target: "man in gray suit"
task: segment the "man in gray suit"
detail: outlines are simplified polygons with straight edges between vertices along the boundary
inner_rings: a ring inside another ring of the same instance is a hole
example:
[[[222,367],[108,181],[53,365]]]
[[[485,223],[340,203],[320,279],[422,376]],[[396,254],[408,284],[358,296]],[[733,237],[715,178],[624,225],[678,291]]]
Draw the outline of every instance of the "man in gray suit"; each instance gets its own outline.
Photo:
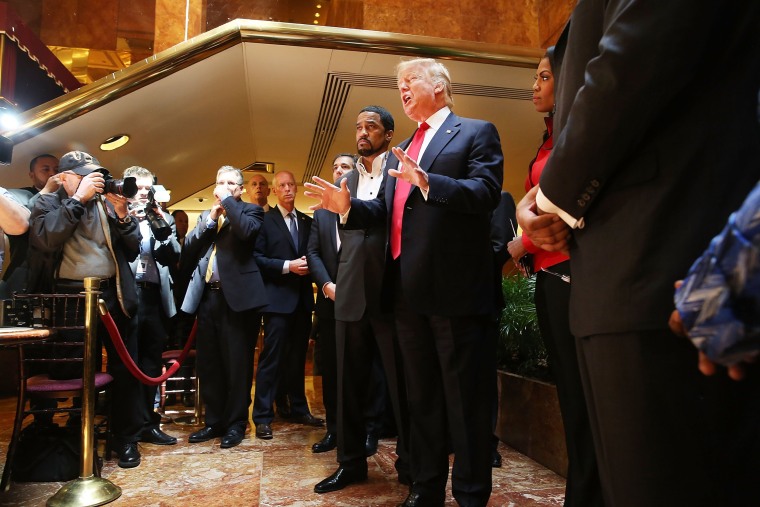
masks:
[[[760,468],[760,375],[756,368],[742,383],[700,375],[696,348],[667,329],[673,307],[673,282],[685,275],[689,267],[760,178],[760,126],[756,117],[760,84],[760,3],[752,0],[733,1],[729,9],[718,3],[677,0],[655,3],[638,0],[580,1],[556,50],[559,66],[553,151],[536,188],[518,205],[518,220],[531,239],[548,250],[567,249],[568,227],[574,227],[569,249],[572,275],[569,324],[576,339],[582,379],[591,421],[606,506],[747,505],[757,503],[757,473]]]
[[[352,483],[367,479],[366,453],[367,433],[363,409],[366,404],[375,350],[379,350],[387,381],[399,436],[397,445],[399,481],[409,483],[406,458],[406,405],[402,370],[391,316],[383,311],[380,304],[382,280],[385,269],[385,248],[387,235],[385,223],[362,229],[348,230],[339,228],[341,247],[336,283],[325,284],[321,288],[323,294],[335,300],[336,338],[338,377],[338,470],[314,487],[317,494],[338,490]],[[360,156],[356,169],[343,176],[351,193],[360,199],[369,200],[376,198],[387,177],[385,165],[394,130],[394,120],[388,111],[379,106],[368,106],[360,111],[356,124],[357,150]]]
[[[159,377],[162,372],[162,355],[167,337],[167,325],[176,312],[169,267],[176,264],[179,258],[180,250],[174,226],[168,237],[162,240],[156,239],[146,215],[148,206],[152,206],[152,211],[169,220],[174,224],[174,220],[154,203],[150,202],[149,195],[155,180],[153,174],[146,168],[134,166],[124,170],[124,177],[135,177],[138,191],[129,202],[130,214],[137,219],[141,237],[140,252],[137,258],[129,263],[136,280],[138,303],[137,327],[138,345],[138,365],[145,374],[151,377]],[[141,436],[141,441],[161,445],[176,445],[177,439],[163,432],[160,428],[161,416],[153,410],[158,386],[141,385],[144,404],[144,426]]]

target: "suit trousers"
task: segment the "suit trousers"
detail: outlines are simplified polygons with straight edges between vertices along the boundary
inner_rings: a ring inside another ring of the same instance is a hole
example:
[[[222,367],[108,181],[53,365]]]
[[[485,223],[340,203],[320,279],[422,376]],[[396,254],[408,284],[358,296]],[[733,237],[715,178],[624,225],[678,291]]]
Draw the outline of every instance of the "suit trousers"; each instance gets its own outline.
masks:
[[[600,507],[604,505],[591,428],[579,368],[575,339],[570,332],[569,319],[569,310],[570,284],[551,273],[540,271],[536,274],[535,302],[539,328],[548,354],[549,364],[556,383],[565,434],[565,439],[568,456],[568,466],[564,507]],[[548,268],[554,273],[569,275],[569,260]]]
[[[251,401],[251,372],[253,362],[255,342],[249,331],[250,326],[257,313],[253,309],[240,312],[232,311],[227,304],[222,290],[212,290],[206,286],[198,311],[198,323],[196,339],[197,369],[200,381],[201,393],[206,409],[205,420],[206,426],[211,427],[220,432],[224,432],[234,428],[244,432],[248,420],[248,411]]]
[[[137,363],[141,371],[148,376],[157,377],[161,375],[163,366],[162,355],[167,338],[166,328],[161,299],[160,287],[158,285],[148,287],[138,286],[137,290],[138,304],[137,332],[138,346],[138,359]],[[159,427],[161,416],[153,410],[158,386],[142,385],[143,397],[145,407],[144,412],[144,431]]]
[[[317,327],[318,331],[319,367],[322,378],[322,395],[326,416],[326,424],[327,432],[337,434],[338,430],[337,420],[338,400],[338,382],[336,342],[336,321],[328,316],[318,315]]]
[[[453,317],[423,315],[411,311],[402,294],[397,291],[395,310],[396,329],[406,376],[410,423],[409,444],[413,489],[433,505],[443,505],[448,474],[449,437],[455,456],[452,474],[452,493],[460,506],[487,506],[492,487],[491,474],[491,405],[496,387],[493,381],[493,367],[484,366],[493,363],[493,347],[489,347],[487,337],[488,315]]]
[[[398,433],[397,447],[396,451],[399,458],[396,465],[399,474],[409,476],[409,470],[407,437],[408,419],[408,411],[406,406],[405,385],[400,357],[400,352],[396,341],[392,320],[386,316],[371,317],[366,315],[358,322],[336,321],[336,328],[338,387],[338,423],[337,460],[343,466],[349,468],[366,467],[366,456],[365,445],[367,434],[365,423],[365,408],[367,404],[373,372],[372,363],[378,349],[385,375]]]
[[[705,377],[697,370],[697,351],[687,339],[676,336],[666,330],[594,335],[576,339],[581,372],[595,443],[605,503],[609,507],[641,506],[658,507],[678,505],[701,506],[738,506],[755,504],[760,494],[757,472],[760,468],[760,372],[756,366],[742,382],[731,381],[722,371],[713,377]]]
[[[253,418],[255,424],[271,423],[274,417],[274,401],[278,395],[286,396],[290,403],[291,414],[295,416],[310,414],[305,395],[304,380],[305,361],[311,325],[311,312],[306,312],[300,304],[293,314],[264,313],[264,346],[259,355],[254,401]]]

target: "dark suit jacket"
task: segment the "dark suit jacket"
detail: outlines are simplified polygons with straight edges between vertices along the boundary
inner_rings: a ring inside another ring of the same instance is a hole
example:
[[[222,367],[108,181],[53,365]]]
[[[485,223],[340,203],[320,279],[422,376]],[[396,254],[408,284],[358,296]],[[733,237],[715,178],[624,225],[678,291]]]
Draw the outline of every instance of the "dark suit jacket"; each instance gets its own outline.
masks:
[[[492,124],[479,120],[461,118],[452,113],[445,120],[428,145],[420,161],[420,166],[429,174],[429,199],[424,199],[418,187],[412,187],[404,208],[400,263],[402,291],[415,312],[428,315],[455,316],[488,314],[494,307],[491,245],[489,241],[490,216],[499,201],[503,175],[503,157],[498,133]],[[386,180],[384,195],[370,202],[353,198],[346,228],[357,228],[386,223],[389,231],[396,179],[391,177]],[[399,163],[391,153],[386,166],[393,169]],[[401,144],[404,149],[410,142],[409,138]]]
[[[289,314],[295,311],[299,302],[302,302],[306,311],[311,312],[314,306],[314,297],[311,276],[300,276],[292,273],[282,274],[284,261],[299,258],[306,255],[312,219],[306,215],[297,210],[299,243],[297,251],[287,225],[278,207],[274,206],[265,215],[263,225],[255,246],[255,257],[263,276],[269,301],[269,305],[262,311],[267,312]]]
[[[317,316],[334,319],[334,301],[325,297],[321,288],[327,283],[336,281],[338,270],[338,261],[340,254],[337,248],[337,224],[338,218],[336,214],[323,209],[315,211],[309,237],[307,252],[307,259],[312,278],[317,287],[316,312]]]
[[[355,322],[360,320],[367,310],[376,311],[380,310],[380,301],[385,265],[385,253],[387,238],[385,222],[362,229],[351,229],[341,228],[339,232],[341,239],[341,256],[339,265],[335,307],[335,319],[347,322]],[[351,195],[356,195],[360,175],[357,169],[344,175]],[[380,186],[382,190],[388,172],[383,168],[383,181]]]
[[[493,255],[493,267],[494,279],[497,284],[495,288],[495,299],[497,306],[497,310],[503,309],[505,304],[501,282],[502,278],[502,273],[504,265],[510,257],[507,247],[508,243],[514,238],[517,225],[515,214],[516,208],[514,200],[510,193],[502,190],[500,200],[498,206],[493,212],[491,219],[490,236]]]
[[[561,48],[557,85],[554,148],[540,180],[540,188],[553,203],[577,218],[584,217],[586,228],[575,231],[571,248],[572,291],[571,302],[571,329],[575,336],[666,328],[673,301],[673,282],[680,278],[760,178],[760,128],[758,124],[758,90],[760,86],[760,2],[747,0],[732,4],[730,10],[717,3],[676,0],[658,3],[655,9],[638,0],[581,0],[571,18],[566,48]]]
[[[259,268],[253,256],[254,244],[262,226],[264,212],[261,207],[229,197],[222,201],[222,205],[226,211],[226,221],[219,231],[215,228],[207,229],[205,224],[210,211],[204,211],[199,218],[196,227],[186,235],[183,255],[187,256],[188,263],[195,259],[196,267],[191,278],[181,310],[189,314],[195,314],[205,289],[205,276],[213,245],[216,245],[216,258],[222,290],[226,301],[231,310],[238,312],[263,307],[267,302],[267,297]]]
[[[160,290],[162,305],[165,317],[170,318],[176,314],[176,305],[173,292],[173,286],[174,282],[171,275],[171,266],[175,266],[179,259],[180,251],[180,246],[176,236],[176,225],[174,219],[169,213],[165,213],[164,218],[170,226],[172,231],[168,238],[164,242],[156,241],[151,232],[151,249],[158,272],[160,283]],[[139,256],[129,264],[134,275],[137,270],[137,266],[139,262]]]

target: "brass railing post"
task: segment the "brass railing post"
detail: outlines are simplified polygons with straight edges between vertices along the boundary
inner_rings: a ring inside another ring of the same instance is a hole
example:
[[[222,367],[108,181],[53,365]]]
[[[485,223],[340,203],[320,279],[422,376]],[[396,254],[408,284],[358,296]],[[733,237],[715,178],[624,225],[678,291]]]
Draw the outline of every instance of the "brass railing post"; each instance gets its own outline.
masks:
[[[82,395],[80,477],[65,484],[47,502],[47,507],[88,507],[102,505],[113,501],[121,495],[121,489],[106,479],[95,477],[93,473],[94,453],[95,380],[97,335],[98,315],[98,302],[100,278],[89,277],[84,279],[85,311],[85,338],[83,384]]]

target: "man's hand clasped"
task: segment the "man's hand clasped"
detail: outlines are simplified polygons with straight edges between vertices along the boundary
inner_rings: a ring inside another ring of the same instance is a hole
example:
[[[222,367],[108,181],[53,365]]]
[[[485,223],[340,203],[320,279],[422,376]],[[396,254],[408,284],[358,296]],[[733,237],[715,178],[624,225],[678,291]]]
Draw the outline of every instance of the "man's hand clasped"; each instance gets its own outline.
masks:
[[[516,218],[525,235],[529,238],[534,245],[548,251],[560,251],[569,254],[570,227],[555,213],[546,213],[539,209],[536,203],[536,196],[540,187],[536,186],[531,189],[519,203],[516,210]]]

